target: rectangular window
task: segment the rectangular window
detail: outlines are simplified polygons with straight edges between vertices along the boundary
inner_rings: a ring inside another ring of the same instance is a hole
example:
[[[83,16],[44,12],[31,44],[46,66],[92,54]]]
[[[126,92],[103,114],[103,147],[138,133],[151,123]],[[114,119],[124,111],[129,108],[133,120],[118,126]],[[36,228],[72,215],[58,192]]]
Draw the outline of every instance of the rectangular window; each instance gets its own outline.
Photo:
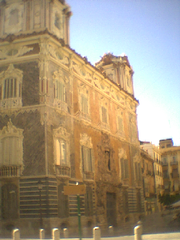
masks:
[[[117,122],[117,127],[118,131],[123,132],[123,118],[119,116],[118,115]]]
[[[66,101],[66,92],[64,84],[62,82],[56,81],[55,97],[56,98],[64,102]]]
[[[7,78],[9,79],[5,79],[4,85],[4,89],[3,98],[5,99],[9,98],[13,98],[17,97],[16,82],[16,78]]]
[[[62,139],[56,139],[56,165],[67,165],[66,150],[66,142]]]
[[[129,175],[128,160],[126,159],[121,159],[121,179],[126,179],[130,176]]]
[[[86,146],[81,146],[82,163],[82,168],[83,172],[92,172],[92,152],[91,148],[85,147]]]
[[[86,114],[88,114],[88,98],[84,95],[82,93],[81,98],[81,111]]]
[[[136,162],[135,163],[135,176],[136,180],[139,180],[137,181],[141,180],[141,168],[140,163]]]
[[[101,111],[102,109],[102,122],[107,124],[107,109],[106,108],[102,106]]]

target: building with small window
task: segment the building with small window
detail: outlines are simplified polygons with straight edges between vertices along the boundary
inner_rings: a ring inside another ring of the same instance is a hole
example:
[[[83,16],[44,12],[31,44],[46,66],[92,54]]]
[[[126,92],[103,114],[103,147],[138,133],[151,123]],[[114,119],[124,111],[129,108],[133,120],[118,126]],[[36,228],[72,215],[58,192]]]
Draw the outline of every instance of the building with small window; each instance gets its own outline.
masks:
[[[141,171],[141,161],[138,135],[136,109],[139,102],[134,98],[133,85],[133,71],[127,56],[115,56],[109,53],[104,55],[98,63],[94,66],[88,62],[87,58],[82,57],[69,47],[69,21],[71,14],[70,7],[62,0],[13,0],[0,1],[0,202],[0,226],[2,235],[9,234],[14,227],[20,228],[22,238],[28,233],[37,237],[39,227],[43,227],[48,235],[54,227],[69,229],[69,234],[77,232],[77,195],[64,195],[64,186],[85,185],[87,191],[80,196],[80,206],[82,218],[82,229],[89,229],[92,233],[92,227],[99,225],[104,232],[111,225],[118,228],[138,221],[144,211],[144,201]]]
[[[164,139],[159,141],[159,144],[161,152],[163,168],[164,189],[164,191],[165,193],[174,194],[180,193],[180,146],[174,146],[173,144],[173,140],[171,139]]]

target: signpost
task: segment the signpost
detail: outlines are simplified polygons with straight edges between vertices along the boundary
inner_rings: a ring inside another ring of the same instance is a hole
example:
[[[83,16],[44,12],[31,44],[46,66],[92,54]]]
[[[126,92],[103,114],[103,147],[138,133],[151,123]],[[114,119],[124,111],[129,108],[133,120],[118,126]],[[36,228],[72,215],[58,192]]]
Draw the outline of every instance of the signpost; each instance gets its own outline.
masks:
[[[77,204],[78,218],[78,222],[79,234],[79,238],[80,240],[82,239],[81,224],[81,220],[80,205],[80,195],[85,194],[86,192],[86,186],[84,185],[78,185],[78,183],[75,184],[77,185],[64,186],[64,195],[77,195]]]

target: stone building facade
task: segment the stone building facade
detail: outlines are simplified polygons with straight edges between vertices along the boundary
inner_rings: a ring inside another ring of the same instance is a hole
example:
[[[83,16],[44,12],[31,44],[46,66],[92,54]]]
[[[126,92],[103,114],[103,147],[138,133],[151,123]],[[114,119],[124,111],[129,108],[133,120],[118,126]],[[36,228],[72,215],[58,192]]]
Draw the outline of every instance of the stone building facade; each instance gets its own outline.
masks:
[[[179,194],[180,192],[180,146],[174,146],[173,144],[173,140],[171,139],[164,139],[159,141],[159,145],[160,147],[163,165],[163,169],[164,189],[164,193],[173,194]]]
[[[77,183],[86,185],[86,193],[81,196],[82,227],[87,231],[97,224],[104,230],[110,225],[117,227],[122,227],[128,222],[135,223],[143,213],[144,206],[141,177],[140,154],[136,115],[136,108],[138,104],[133,92],[133,71],[126,56],[115,56],[107,54],[94,66],[69,47],[69,19],[71,15],[70,7],[62,0],[12,0],[0,1],[0,171],[1,231],[5,236],[13,227],[19,227],[22,236],[37,235],[39,227],[43,227],[49,234],[52,227],[67,228],[74,233],[77,229],[77,204],[75,195],[64,195],[63,190],[64,186],[73,185]]]

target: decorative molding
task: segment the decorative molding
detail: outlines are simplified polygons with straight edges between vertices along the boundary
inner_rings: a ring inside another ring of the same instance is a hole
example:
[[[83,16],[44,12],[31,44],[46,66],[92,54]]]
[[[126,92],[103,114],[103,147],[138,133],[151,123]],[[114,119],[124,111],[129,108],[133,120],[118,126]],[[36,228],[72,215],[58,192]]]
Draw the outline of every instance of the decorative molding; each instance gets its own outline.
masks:
[[[124,158],[122,159],[127,159],[127,155],[126,151],[122,148],[119,148],[118,151],[118,158],[120,159]]]
[[[67,141],[69,141],[70,133],[69,134],[65,128],[60,126],[59,128],[53,130],[53,137],[56,138],[61,138]]]
[[[93,148],[92,139],[92,138],[85,133],[81,134],[80,135],[80,145],[81,145],[85,146],[89,148]]]
[[[35,48],[31,47],[24,46],[20,47],[10,46],[11,47],[6,47],[2,49],[0,49],[0,60],[5,59],[10,59],[14,58],[19,57],[33,50]]]
[[[5,136],[13,136],[11,135],[16,136],[22,138],[23,138],[23,131],[25,130],[18,128],[16,128],[12,123],[11,119],[9,119],[9,123],[8,121],[7,126],[4,126],[2,130],[0,130],[0,138],[3,138]]]

